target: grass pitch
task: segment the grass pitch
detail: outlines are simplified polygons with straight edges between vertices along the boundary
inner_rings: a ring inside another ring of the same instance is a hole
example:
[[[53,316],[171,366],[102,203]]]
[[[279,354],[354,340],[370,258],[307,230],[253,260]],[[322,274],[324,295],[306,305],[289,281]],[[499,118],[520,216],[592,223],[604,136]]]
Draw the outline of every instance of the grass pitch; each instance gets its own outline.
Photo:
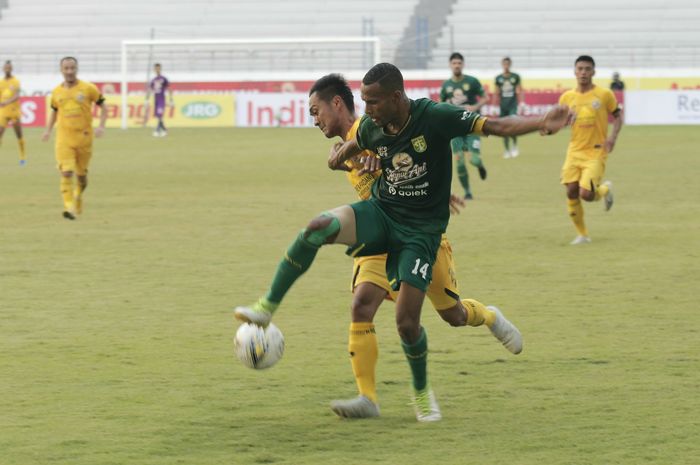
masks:
[[[378,383],[383,417],[367,421],[339,421],[326,406],[331,399],[356,395],[346,350],[351,262],[338,246],[322,249],[312,269],[294,286],[275,320],[286,336],[287,352],[279,365],[261,373],[244,368],[232,355],[232,306],[251,302],[266,288],[282,252],[300,228],[317,212],[355,200],[343,175],[325,168],[329,144],[317,130],[173,130],[168,138],[154,140],[147,131],[110,131],[96,145],[83,216],[76,223],[63,220],[51,146],[39,143],[39,132],[28,131],[29,166],[18,167],[13,133],[6,133],[0,155],[0,457],[1,465],[66,464],[487,464],[696,464],[700,455],[700,316],[697,311],[699,236],[698,187],[700,132],[693,128],[625,128],[607,167],[615,186],[616,204],[607,214],[600,204],[584,205],[593,244],[575,248],[567,244],[575,235],[558,178],[568,135],[520,138],[521,157],[503,161],[501,140],[493,138],[483,141],[489,179],[482,183],[471,169],[475,200],[449,225],[462,294],[499,305],[524,333],[525,350],[519,357],[508,354],[484,328],[449,328],[425,305],[423,321],[430,338],[429,372],[445,419],[437,424],[417,424],[409,405],[409,373],[393,323],[393,305],[384,304],[376,319],[380,344]]]

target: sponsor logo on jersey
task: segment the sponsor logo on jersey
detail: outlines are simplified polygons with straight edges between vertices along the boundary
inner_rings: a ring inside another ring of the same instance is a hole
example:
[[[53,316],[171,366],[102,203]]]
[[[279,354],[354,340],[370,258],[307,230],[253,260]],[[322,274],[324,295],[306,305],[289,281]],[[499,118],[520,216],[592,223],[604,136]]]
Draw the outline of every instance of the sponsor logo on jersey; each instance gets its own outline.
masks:
[[[85,98],[82,92],[79,92],[76,97],[76,99],[78,102],[82,102],[84,99]]]
[[[388,156],[388,147],[386,146],[378,146],[376,152],[380,158],[387,158]]]
[[[423,135],[418,136],[418,137],[411,139],[412,144],[415,151],[419,153],[425,152],[427,149],[427,143]]]
[[[601,106],[601,104],[600,100],[596,99],[592,101],[591,106],[592,106],[594,110],[598,110]]]
[[[402,185],[413,182],[427,174],[427,163],[425,162],[419,165],[414,165],[414,162],[411,156],[406,153],[403,152],[395,154],[392,158],[392,168],[387,168],[385,171],[385,179],[388,184],[395,186]]]

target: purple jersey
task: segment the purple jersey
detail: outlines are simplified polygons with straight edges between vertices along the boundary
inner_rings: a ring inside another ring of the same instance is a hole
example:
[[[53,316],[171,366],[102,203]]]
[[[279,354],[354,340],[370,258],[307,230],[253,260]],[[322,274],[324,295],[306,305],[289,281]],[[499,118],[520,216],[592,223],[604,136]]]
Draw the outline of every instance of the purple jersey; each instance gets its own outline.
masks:
[[[150,88],[154,95],[155,103],[155,107],[165,106],[165,93],[169,86],[169,81],[164,76],[160,75],[152,79],[150,83]]]

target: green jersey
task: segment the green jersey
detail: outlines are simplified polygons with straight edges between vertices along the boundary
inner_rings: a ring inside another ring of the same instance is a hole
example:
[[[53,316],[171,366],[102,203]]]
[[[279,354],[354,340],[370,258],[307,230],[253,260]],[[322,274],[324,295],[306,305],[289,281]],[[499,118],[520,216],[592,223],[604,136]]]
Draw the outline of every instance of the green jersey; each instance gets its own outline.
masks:
[[[501,108],[516,106],[516,108],[518,103],[517,101],[516,88],[522,83],[519,75],[515,73],[509,73],[509,75],[499,74],[495,79],[495,85],[498,91],[500,98],[500,104]]]
[[[382,174],[372,187],[372,195],[386,214],[395,221],[426,233],[444,233],[449,220],[449,200],[451,191],[452,161],[450,142],[452,138],[474,132],[480,133],[484,122],[480,115],[446,103],[438,103],[424,98],[410,101],[410,116],[404,128],[396,135],[387,134],[365,115],[361,120],[356,139],[360,148],[370,150],[377,154],[381,160]]]
[[[441,102],[446,102],[455,105],[475,105],[478,101],[478,97],[486,95],[480,81],[471,76],[463,75],[461,80],[456,81],[451,78],[442,83],[440,94],[440,98]]]

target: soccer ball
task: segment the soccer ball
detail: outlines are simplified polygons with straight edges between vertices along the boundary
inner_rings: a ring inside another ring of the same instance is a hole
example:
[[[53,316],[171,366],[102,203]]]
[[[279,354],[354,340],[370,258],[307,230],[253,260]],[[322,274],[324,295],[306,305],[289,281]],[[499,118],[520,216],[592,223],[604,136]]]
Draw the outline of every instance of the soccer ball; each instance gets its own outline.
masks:
[[[277,363],[282,357],[284,350],[284,338],[282,332],[275,325],[271,323],[265,328],[254,324],[244,323],[239,328],[236,333],[234,340],[235,353],[238,358],[245,366],[255,369],[265,369],[270,367]]]

